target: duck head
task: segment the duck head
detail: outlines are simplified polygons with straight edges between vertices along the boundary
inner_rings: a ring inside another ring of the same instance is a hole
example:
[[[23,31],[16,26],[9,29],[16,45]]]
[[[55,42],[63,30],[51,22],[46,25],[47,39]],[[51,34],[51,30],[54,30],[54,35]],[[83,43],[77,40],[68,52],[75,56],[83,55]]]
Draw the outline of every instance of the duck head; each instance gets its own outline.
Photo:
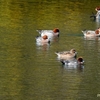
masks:
[[[99,30],[98,29],[94,31],[96,32],[94,33],[99,34]]]
[[[41,37],[45,40],[49,38],[47,37],[49,36],[45,35]]]
[[[100,10],[100,6],[99,6],[94,9],[97,11],[99,11]]]
[[[95,32],[96,34],[100,34],[100,29],[99,27],[96,31],[95,29]]]
[[[70,52],[72,54],[74,54],[74,58],[77,58],[77,53],[75,49],[71,49]]]
[[[55,33],[59,32],[59,30],[60,29],[56,28],[52,31]]]
[[[72,49],[71,48],[70,53],[74,53],[77,54],[77,53],[75,49]]]
[[[79,64],[83,64],[84,62],[83,58],[82,57],[78,57],[80,58],[77,58],[77,60]]]

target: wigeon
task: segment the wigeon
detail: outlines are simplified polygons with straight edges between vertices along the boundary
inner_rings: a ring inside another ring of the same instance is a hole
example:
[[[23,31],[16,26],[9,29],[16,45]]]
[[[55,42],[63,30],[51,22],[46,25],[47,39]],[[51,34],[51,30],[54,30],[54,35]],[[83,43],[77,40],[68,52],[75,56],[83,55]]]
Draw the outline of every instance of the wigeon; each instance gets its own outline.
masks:
[[[47,35],[49,39],[51,39],[55,36],[59,36],[59,30],[60,29],[56,28],[52,30],[37,30],[37,33],[38,31],[41,36]]]
[[[76,50],[75,49],[71,49],[70,51],[56,52],[54,53],[57,54],[58,57],[56,57],[60,60],[72,60],[76,58],[77,54]]]
[[[37,36],[36,39],[36,43],[39,45],[43,45],[51,42],[49,41],[51,40],[49,40],[47,35],[43,35],[45,36]]]
[[[100,35],[100,28],[96,29],[95,31],[89,30],[82,31],[82,32],[85,38],[86,37],[91,37],[89,38],[95,37],[99,37]]]
[[[96,15],[95,15],[97,19],[99,18],[100,20],[100,7],[99,6],[94,9],[97,11]]]
[[[97,13],[95,15],[92,11],[92,16],[89,17],[92,18],[93,16],[94,20],[98,20],[96,21],[100,20],[100,6],[99,6],[95,8],[95,10]]]
[[[84,61],[82,57],[79,57],[79,58],[72,60],[60,60],[61,63],[66,66],[74,66],[83,65],[84,63]]]

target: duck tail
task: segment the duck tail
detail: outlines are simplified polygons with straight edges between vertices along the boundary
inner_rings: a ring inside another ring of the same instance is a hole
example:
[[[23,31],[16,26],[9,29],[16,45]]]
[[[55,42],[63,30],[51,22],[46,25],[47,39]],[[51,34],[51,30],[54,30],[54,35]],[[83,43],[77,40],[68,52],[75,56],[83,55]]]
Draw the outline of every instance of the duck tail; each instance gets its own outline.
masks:
[[[93,14],[89,17],[91,18],[95,16],[94,12],[91,13]]]
[[[50,44],[51,42],[49,39],[48,43]]]
[[[82,29],[82,33],[85,35],[87,32],[87,30],[85,28],[83,31]]]
[[[54,53],[57,55],[59,55],[58,51]]]
[[[88,30],[85,29],[83,30],[82,31],[82,32],[86,32]]]
[[[65,65],[65,62],[62,60],[59,61],[63,64],[61,65]]]
[[[94,20],[96,20],[96,16],[93,11],[92,14],[90,17],[90,18],[94,18]]]
[[[38,29],[40,30],[36,30],[40,35],[41,33],[41,31],[43,30]]]
[[[36,39],[40,37],[38,36],[35,37]]]

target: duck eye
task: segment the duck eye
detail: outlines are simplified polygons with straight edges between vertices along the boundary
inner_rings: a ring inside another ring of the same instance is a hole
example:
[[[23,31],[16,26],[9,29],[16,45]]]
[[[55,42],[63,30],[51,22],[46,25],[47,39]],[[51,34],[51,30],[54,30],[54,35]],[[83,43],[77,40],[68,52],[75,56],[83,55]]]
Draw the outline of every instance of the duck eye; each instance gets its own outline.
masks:
[[[73,50],[74,53],[77,51]]]

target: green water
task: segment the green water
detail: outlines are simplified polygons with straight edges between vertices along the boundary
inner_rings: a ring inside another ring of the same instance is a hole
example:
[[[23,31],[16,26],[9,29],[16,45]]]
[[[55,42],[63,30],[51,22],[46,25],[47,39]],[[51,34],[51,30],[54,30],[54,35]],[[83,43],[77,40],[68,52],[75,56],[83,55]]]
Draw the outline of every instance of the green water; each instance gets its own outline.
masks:
[[[62,1],[56,0],[2,0],[0,2],[0,100],[95,100],[99,99],[100,89],[100,40],[88,40],[90,41],[84,39],[81,30],[85,29],[89,29],[94,30],[100,26],[100,22],[93,21],[90,17],[93,11],[95,14],[95,8],[100,2],[99,0],[64,0]],[[78,53],[78,56],[82,56],[85,61],[84,69],[69,69],[62,67],[61,63],[57,61],[56,57],[55,52],[58,51],[70,50],[71,48],[75,48]],[[35,31],[38,29],[52,29],[56,27],[60,29],[60,38],[56,39],[48,46],[37,46],[36,44],[35,37],[39,34]]]

